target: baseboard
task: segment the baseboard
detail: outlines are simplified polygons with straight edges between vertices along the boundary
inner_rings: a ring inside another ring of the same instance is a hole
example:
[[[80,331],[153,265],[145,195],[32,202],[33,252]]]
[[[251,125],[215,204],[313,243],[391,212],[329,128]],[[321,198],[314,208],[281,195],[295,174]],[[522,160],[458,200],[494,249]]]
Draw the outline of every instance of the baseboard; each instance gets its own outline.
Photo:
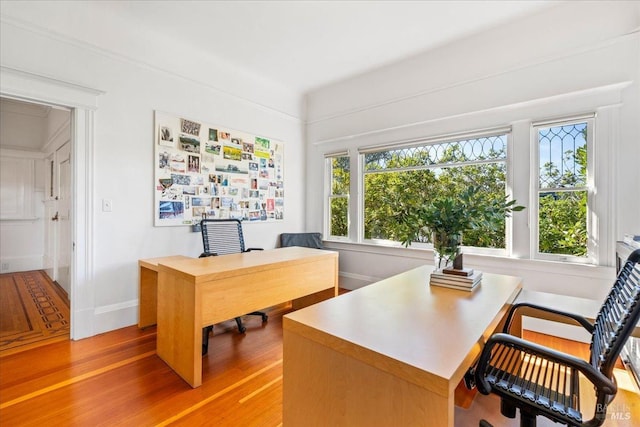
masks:
[[[350,273],[344,272],[339,272],[339,287],[345,289],[350,290],[354,290],[382,280],[381,278],[373,277]]]
[[[43,269],[42,255],[31,255],[33,256],[15,257],[5,257],[0,260],[0,273],[11,273],[15,272],[39,270]]]
[[[94,311],[94,335],[137,324],[138,312],[138,299],[121,303],[98,307]]]
[[[583,327],[570,325],[535,318],[523,317],[523,329],[529,330],[552,336],[554,336],[570,340],[586,343],[590,343],[591,336]]]

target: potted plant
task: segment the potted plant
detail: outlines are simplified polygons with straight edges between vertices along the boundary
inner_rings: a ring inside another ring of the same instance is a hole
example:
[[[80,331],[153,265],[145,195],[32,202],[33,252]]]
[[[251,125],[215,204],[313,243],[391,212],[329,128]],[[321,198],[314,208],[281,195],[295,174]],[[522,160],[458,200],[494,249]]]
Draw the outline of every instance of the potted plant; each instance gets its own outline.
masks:
[[[399,237],[401,242],[407,246],[425,236],[430,236],[434,247],[434,261],[437,269],[441,269],[451,265],[460,252],[463,234],[473,229],[496,230],[503,224],[503,219],[515,211],[521,211],[525,207],[516,205],[516,200],[508,200],[507,196],[497,199],[478,201],[474,196],[480,193],[480,188],[469,186],[464,192],[454,195],[439,195],[430,200],[405,207],[397,218],[403,231]]]

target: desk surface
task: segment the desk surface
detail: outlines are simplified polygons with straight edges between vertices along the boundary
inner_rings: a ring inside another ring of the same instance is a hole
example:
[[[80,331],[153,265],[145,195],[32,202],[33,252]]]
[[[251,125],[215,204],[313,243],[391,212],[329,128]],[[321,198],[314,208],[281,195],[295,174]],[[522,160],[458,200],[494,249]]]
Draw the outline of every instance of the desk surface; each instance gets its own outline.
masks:
[[[202,258],[183,259],[179,258],[160,260],[157,269],[172,272],[193,283],[201,283],[238,276],[239,272],[243,274],[254,274],[267,270],[271,270],[276,268],[304,264],[325,257],[334,258],[338,256],[336,252],[300,247],[281,248]]]
[[[521,289],[521,278],[484,273],[481,286],[471,292],[429,285],[429,274],[434,267],[423,266],[285,316],[285,328],[302,334],[323,344],[422,386],[436,387],[443,394],[450,393],[471,363],[479,346],[493,330],[502,317],[498,313],[506,310]]]

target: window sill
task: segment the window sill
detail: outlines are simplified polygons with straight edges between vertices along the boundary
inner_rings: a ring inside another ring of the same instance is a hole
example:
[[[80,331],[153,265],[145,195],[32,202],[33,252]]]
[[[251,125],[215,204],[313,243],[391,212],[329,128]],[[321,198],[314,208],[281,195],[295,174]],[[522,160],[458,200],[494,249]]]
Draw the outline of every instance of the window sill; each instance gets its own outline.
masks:
[[[509,257],[504,255],[464,253],[464,261],[466,265],[485,270],[499,272],[506,268],[527,271],[544,271],[548,273],[553,273],[598,279],[611,280],[616,277],[614,267],[590,264],[534,259],[528,259]],[[327,249],[352,252],[366,253],[396,257],[419,259],[433,264],[433,250],[429,248],[410,247],[406,248],[399,243],[386,245],[380,244],[347,242],[332,240],[325,240],[324,244]]]

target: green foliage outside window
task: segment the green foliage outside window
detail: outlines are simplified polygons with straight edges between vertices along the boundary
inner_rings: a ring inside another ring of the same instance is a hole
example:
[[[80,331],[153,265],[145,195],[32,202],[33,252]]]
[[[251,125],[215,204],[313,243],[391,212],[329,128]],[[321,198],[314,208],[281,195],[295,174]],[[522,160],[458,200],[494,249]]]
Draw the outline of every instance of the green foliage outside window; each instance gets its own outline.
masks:
[[[505,199],[506,179],[506,134],[490,137],[369,153],[364,155],[364,238],[399,241],[410,233],[408,226],[400,220],[403,215],[430,200],[446,196],[455,197],[466,192],[469,187],[479,188],[470,197],[474,204],[488,206]],[[587,171],[586,122],[573,125],[552,127],[539,130],[540,158],[539,207],[539,253],[587,256],[587,198],[586,179]],[[349,156],[331,158],[332,174],[330,206],[330,233],[335,236],[348,236],[348,198],[350,177]],[[480,227],[463,233],[463,246],[495,248],[505,248],[505,219],[502,218],[498,227]],[[432,236],[426,231],[416,237],[415,242],[430,242]],[[564,141],[558,150],[558,137]]]
[[[335,236],[348,237],[348,208],[350,180],[350,172],[349,157],[344,156],[330,158],[331,166],[331,193],[329,201],[330,205],[330,235]]]
[[[367,155],[364,180],[364,214],[365,238],[403,241],[403,236],[410,235],[410,225],[401,219],[409,212],[414,211],[427,202],[443,196],[454,196],[464,194],[469,186],[479,189],[470,196],[472,204],[487,205],[489,201],[503,201],[505,197],[506,167],[504,162],[506,143],[506,137],[492,137],[499,139],[491,145],[496,147],[488,149],[481,154],[474,154],[467,141],[458,143],[446,143],[436,149],[428,150],[415,150],[389,151]],[[503,217],[496,228],[488,227],[470,230],[463,234],[463,245],[481,247],[503,248],[505,244],[505,221]],[[421,242],[430,242],[432,235],[425,229],[414,241]],[[488,163],[467,163],[480,161]]]
[[[587,176],[587,123],[578,123],[570,125],[558,126],[540,129],[538,135],[540,162],[538,207],[539,253],[579,256],[587,256]]]

